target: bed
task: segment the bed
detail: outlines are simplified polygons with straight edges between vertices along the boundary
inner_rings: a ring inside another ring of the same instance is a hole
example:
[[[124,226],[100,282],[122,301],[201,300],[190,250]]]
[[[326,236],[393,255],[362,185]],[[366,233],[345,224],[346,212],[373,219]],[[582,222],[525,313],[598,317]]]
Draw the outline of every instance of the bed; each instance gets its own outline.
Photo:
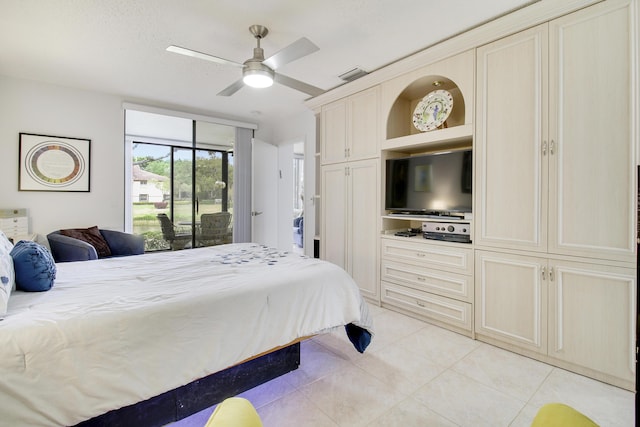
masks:
[[[57,264],[57,275],[53,288],[47,292],[13,292],[6,316],[0,323],[0,409],[1,424],[39,426],[74,425],[120,408],[146,401],[243,362],[278,348],[289,349],[288,345],[306,337],[344,327],[358,351],[364,351],[372,333],[372,323],[368,308],[352,279],[340,268],[330,263],[249,243],[117,258]]]

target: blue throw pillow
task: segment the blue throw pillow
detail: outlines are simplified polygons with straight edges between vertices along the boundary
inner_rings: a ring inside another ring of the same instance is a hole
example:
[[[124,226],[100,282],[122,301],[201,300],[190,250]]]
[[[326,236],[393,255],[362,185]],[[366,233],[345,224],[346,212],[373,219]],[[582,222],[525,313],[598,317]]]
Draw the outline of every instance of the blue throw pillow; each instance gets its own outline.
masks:
[[[46,291],[52,288],[56,274],[56,266],[53,258],[49,251],[44,247],[34,242],[22,240],[16,244],[10,253],[13,259],[14,265],[16,286],[19,290],[35,292],[40,291]]]

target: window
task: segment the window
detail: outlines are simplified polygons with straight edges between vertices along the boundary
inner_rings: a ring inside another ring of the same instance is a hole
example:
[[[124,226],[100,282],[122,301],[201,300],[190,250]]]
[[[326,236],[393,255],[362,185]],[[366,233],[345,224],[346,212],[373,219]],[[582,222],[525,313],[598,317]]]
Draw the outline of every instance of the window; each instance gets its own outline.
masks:
[[[201,215],[227,211],[226,218],[233,216],[233,189],[235,127],[143,112],[127,110],[127,130],[125,138],[130,151],[131,186],[129,191],[131,232],[145,236],[145,251],[176,249],[231,242],[232,228],[230,223],[223,239],[203,239],[200,227]],[[163,229],[161,221],[166,223],[165,214],[171,225],[169,229]],[[170,232],[181,235],[178,240]]]

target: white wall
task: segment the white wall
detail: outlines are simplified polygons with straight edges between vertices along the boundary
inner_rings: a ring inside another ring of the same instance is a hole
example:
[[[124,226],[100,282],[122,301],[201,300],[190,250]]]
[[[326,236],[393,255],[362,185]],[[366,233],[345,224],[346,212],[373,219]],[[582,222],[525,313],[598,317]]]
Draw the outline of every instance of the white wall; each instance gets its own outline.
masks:
[[[0,208],[27,208],[30,218],[30,231],[43,235],[60,228],[98,226],[103,228],[123,229],[124,219],[124,199],[123,195],[124,177],[124,116],[122,101],[119,97],[0,76],[0,183]],[[82,193],[18,191],[18,176],[19,132],[91,139],[91,153],[90,170],[91,192]]]
[[[123,99],[118,96],[86,91],[31,81],[0,76],[0,183],[0,208],[27,208],[30,218],[30,231],[44,236],[50,232],[61,228],[98,226],[107,229],[124,230],[125,201],[124,196],[124,118]],[[20,132],[91,139],[91,191],[87,193],[47,192],[18,191],[18,140]],[[277,124],[261,125],[256,134],[266,136],[277,145],[305,141],[305,243],[312,243],[315,226],[313,199],[315,184],[315,119],[312,112],[308,111],[294,117],[290,117]],[[291,236],[291,220],[285,228],[283,220],[281,232]],[[305,244],[305,253],[313,255],[313,244]]]

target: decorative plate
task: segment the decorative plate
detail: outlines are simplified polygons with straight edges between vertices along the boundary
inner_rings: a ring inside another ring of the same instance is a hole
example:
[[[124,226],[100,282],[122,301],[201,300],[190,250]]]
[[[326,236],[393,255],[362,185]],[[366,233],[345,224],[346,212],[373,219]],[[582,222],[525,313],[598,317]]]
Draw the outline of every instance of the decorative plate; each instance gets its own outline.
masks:
[[[419,102],[414,111],[412,120],[415,127],[419,130],[424,132],[432,130],[443,124],[450,114],[453,107],[453,98],[450,92],[443,90],[436,90],[429,93]]]

